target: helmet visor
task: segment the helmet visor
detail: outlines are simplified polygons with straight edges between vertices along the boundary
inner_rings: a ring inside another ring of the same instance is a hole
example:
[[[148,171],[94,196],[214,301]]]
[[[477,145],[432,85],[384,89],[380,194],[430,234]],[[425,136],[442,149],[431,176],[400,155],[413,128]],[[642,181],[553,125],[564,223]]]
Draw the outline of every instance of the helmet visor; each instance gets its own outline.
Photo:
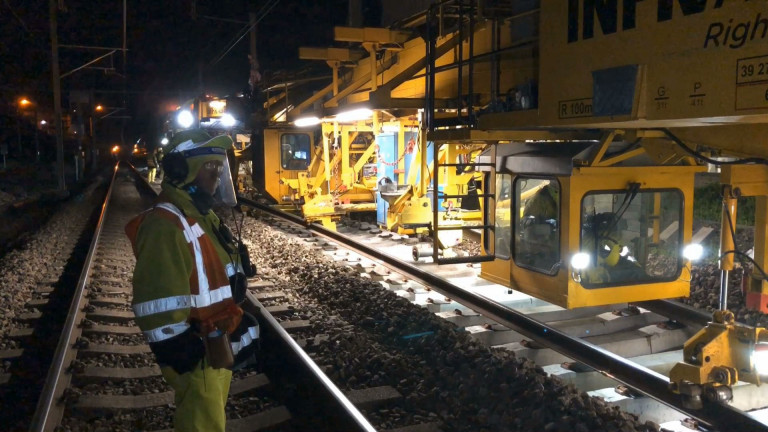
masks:
[[[225,140],[221,140],[225,137],[217,137],[207,142],[199,143],[185,142],[178,146],[174,151],[178,151],[182,153],[190,169],[189,181],[193,180],[201,169],[208,170],[218,164],[218,177],[213,195],[216,205],[235,206],[237,203],[231,171],[227,155],[226,149],[219,146],[209,146],[215,140],[224,141],[228,140],[231,146],[231,139],[227,136]]]
[[[217,204],[225,205],[233,208],[237,203],[233,180],[229,163],[227,158],[225,155],[223,162],[223,168],[220,173],[218,186],[213,196]]]

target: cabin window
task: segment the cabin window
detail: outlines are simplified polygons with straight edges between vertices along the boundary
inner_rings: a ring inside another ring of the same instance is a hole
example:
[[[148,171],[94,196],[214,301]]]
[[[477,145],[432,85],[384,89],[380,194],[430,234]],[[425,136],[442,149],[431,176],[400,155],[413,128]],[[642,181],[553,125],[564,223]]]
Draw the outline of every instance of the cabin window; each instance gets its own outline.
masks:
[[[516,265],[546,274],[553,275],[558,272],[560,265],[560,186],[556,178],[538,178],[519,176],[514,181],[514,246],[513,257]]]
[[[581,207],[580,251],[590,255],[590,262],[587,268],[581,271],[581,284],[587,288],[599,288],[611,286],[663,282],[675,280],[681,272],[682,261],[683,195],[679,190],[639,190],[637,185],[626,190],[590,192],[583,197]]]
[[[294,133],[286,133],[281,135],[280,141],[281,147],[281,165],[284,170],[307,170],[310,162],[310,138],[308,134]]]
[[[496,186],[497,196],[495,210],[495,228],[494,232],[495,244],[495,248],[494,253],[495,257],[507,260],[510,258],[512,233],[510,212],[512,197],[511,189],[512,187],[512,176],[508,174],[501,174],[496,176]]]

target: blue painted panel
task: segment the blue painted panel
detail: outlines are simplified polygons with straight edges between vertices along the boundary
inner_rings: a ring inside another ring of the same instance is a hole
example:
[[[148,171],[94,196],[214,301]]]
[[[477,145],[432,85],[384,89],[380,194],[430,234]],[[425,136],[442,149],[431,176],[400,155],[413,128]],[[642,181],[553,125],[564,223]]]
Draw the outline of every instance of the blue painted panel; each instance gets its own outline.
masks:
[[[377,182],[386,176],[395,183],[396,179],[394,171],[396,166],[392,164],[398,160],[396,134],[382,134],[376,136],[376,142],[379,148],[377,175]],[[380,225],[385,225],[388,208],[389,204],[377,194],[377,223]]]

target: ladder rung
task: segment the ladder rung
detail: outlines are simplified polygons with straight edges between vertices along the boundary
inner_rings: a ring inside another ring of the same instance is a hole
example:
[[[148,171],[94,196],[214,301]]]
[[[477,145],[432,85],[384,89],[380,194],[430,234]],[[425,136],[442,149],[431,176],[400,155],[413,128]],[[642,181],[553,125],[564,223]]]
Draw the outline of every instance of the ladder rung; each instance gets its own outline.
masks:
[[[495,227],[491,225],[477,225],[475,226],[461,226],[441,227],[437,227],[439,228],[435,231],[461,230],[482,229],[492,229]]]
[[[477,198],[493,197],[496,195],[492,194],[482,193],[484,194],[468,195],[438,195],[438,199],[449,199],[464,198],[479,197]]]
[[[489,166],[487,167],[494,166],[495,166],[495,164],[489,163],[470,163],[466,164],[454,163],[441,163],[437,165],[439,166],[437,167],[458,167],[456,166],[465,167],[470,167],[468,166],[474,167]]]
[[[487,255],[478,255],[480,256],[458,257],[438,258],[436,261],[437,264],[449,264],[466,263],[487,262],[495,260],[495,256]]]

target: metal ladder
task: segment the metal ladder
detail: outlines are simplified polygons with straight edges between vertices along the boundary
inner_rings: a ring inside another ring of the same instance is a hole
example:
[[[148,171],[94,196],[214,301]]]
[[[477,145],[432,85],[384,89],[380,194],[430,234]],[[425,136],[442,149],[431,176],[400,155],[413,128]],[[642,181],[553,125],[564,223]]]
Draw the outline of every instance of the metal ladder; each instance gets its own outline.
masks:
[[[432,185],[433,195],[433,218],[430,230],[433,247],[432,254],[433,262],[439,264],[473,263],[493,261],[495,257],[495,241],[490,241],[494,237],[496,196],[495,195],[496,163],[496,154],[497,144],[491,144],[490,162],[478,162],[465,164],[453,163],[445,163],[441,164],[439,159],[440,147],[444,146],[459,145],[461,143],[440,143],[434,142],[434,149]],[[439,223],[440,215],[438,203],[440,198],[444,200],[476,197],[482,199],[482,225],[441,227]],[[475,195],[464,194],[439,196],[440,174],[442,167],[474,167],[476,172],[483,172],[482,193]],[[461,230],[463,231],[482,228],[482,247],[486,255],[455,257],[443,257],[441,253],[442,246],[439,237],[439,232]],[[486,167],[488,170],[476,170],[481,167]]]

